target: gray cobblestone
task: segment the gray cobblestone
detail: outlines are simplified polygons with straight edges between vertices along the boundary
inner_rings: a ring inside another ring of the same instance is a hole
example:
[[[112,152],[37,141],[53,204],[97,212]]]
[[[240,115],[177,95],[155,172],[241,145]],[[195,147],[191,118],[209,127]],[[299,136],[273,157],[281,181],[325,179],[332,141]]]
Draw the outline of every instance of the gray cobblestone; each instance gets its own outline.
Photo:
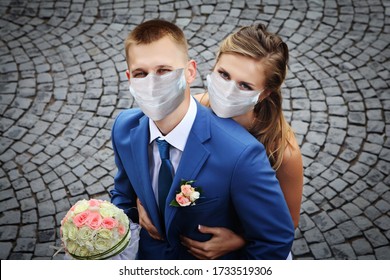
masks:
[[[345,238],[349,238],[356,237],[362,235],[362,233],[356,225],[351,221],[347,221],[339,225],[338,226],[338,227]]]
[[[0,231],[0,241],[3,241],[12,240],[16,239],[18,231],[18,227],[16,226],[3,226]]]
[[[329,215],[336,224],[337,224],[341,223],[350,219],[348,215],[343,211],[340,209],[336,209],[328,213]]]
[[[306,241],[304,238],[300,238],[295,240],[292,248],[292,252],[294,256],[298,256],[303,255],[310,252],[309,246],[308,246]]]
[[[336,259],[356,259],[356,256],[354,251],[351,246],[352,245],[346,244],[340,244],[336,245],[332,245],[331,249],[334,254]]]
[[[359,176],[353,173],[348,171],[348,172],[345,173],[342,177],[342,179],[350,184],[354,184],[359,178]]]
[[[36,239],[34,238],[18,238],[16,241],[16,245],[14,249],[15,252],[33,252],[35,247]]]
[[[313,255],[316,259],[324,259],[328,258],[332,256],[331,251],[329,247],[326,243],[327,242],[323,242],[321,243],[317,243],[310,245],[310,249]]]
[[[302,205],[302,210],[309,214],[312,214],[318,211],[319,210],[318,206],[313,203],[313,202],[308,200],[308,201],[303,202]]]
[[[84,193],[84,187],[81,181],[75,181],[77,182],[70,184],[72,185],[67,186],[68,189],[71,195],[74,196]]]
[[[373,250],[370,244],[366,239],[360,238],[359,239],[352,241],[352,246],[357,255],[367,255],[373,253]]]
[[[326,240],[330,245],[339,244],[345,242],[345,238],[344,237],[339,229],[335,228],[336,229],[333,229],[324,233],[324,236]]]
[[[389,255],[390,250],[390,246],[383,246],[385,247],[381,247],[377,249],[375,249],[375,255],[377,259],[385,260],[389,260],[390,258],[390,253]]]
[[[43,230],[38,232],[38,239],[40,242],[44,242],[53,241],[55,240],[55,230],[53,229],[49,229],[47,230]]]
[[[55,227],[55,223],[53,217],[54,216],[47,216],[39,219],[38,225],[38,229],[41,230],[53,229]]]
[[[367,200],[361,197],[357,197],[357,198],[353,200],[353,203],[361,209],[363,210],[367,208],[370,204]]]
[[[309,230],[304,233],[305,240],[309,243],[313,243],[325,241],[323,234],[321,232],[318,228],[315,227]]]
[[[61,197],[63,198],[55,202],[55,205],[56,213],[60,212],[65,211],[67,212],[70,208],[71,206],[68,200],[64,197]]]
[[[313,219],[313,221],[322,232],[324,232],[334,227],[335,225],[335,224],[332,220],[325,212],[321,212],[321,213],[314,215],[312,219]]]
[[[25,225],[20,228],[19,236],[21,237],[28,238],[32,238],[36,237],[37,224],[27,224],[29,225]]]
[[[364,234],[368,240],[374,248],[381,247],[379,246],[387,245],[389,242],[385,236],[377,229],[370,229],[364,232]]]
[[[45,201],[38,204],[38,212],[40,217],[51,215],[54,215],[56,210],[52,201]]]
[[[374,206],[381,212],[383,213],[383,214],[388,212],[389,210],[390,212],[390,204],[387,202],[383,200],[379,200]]]
[[[314,223],[308,215],[304,214],[302,214],[300,220],[299,228],[304,231],[306,231],[314,227],[315,225]]]
[[[53,246],[54,244],[54,242],[50,243],[38,243],[35,248],[34,255],[38,257],[50,257],[53,255],[53,252],[50,246]],[[47,258],[49,259],[51,258]]]
[[[365,230],[371,227],[372,226],[372,222],[364,216],[357,216],[352,219],[355,224],[362,230]]]
[[[357,206],[352,203],[348,203],[344,205],[340,208],[350,217],[354,217],[361,214],[363,212]]]

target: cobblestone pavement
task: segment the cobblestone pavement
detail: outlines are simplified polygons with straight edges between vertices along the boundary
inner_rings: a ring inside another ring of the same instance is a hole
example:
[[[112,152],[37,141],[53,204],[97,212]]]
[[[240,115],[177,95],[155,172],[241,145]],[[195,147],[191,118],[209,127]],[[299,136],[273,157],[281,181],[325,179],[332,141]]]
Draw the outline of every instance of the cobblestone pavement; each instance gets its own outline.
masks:
[[[130,29],[148,18],[164,18],[174,22],[183,28],[191,46],[190,54],[199,64],[199,75],[193,90],[199,92],[204,86],[205,76],[212,66],[218,43],[228,34],[240,26],[260,22],[265,23],[271,31],[276,32],[288,43],[291,57],[289,75],[283,90],[285,115],[296,131],[304,159],[305,175],[301,219],[292,250],[295,259],[390,259],[390,164],[390,48],[390,0],[361,1],[347,0],[278,1],[264,0],[235,1],[191,0],[176,1],[168,0],[70,0],[54,1],[0,0],[0,259],[51,259],[54,251],[49,245],[59,245],[59,222],[75,200],[92,197],[109,199],[108,192],[113,186],[113,177],[116,171],[110,139],[110,131],[114,118],[120,111],[133,106],[125,74],[126,67],[122,43]]]

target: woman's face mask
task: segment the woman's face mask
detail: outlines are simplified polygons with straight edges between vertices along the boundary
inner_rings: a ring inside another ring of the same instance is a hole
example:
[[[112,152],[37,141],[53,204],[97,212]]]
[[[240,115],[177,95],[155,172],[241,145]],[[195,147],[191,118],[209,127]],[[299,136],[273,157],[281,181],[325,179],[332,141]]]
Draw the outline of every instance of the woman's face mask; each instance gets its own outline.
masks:
[[[184,69],[177,69],[175,70],[163,75],[157,75],[153,73],[149,73],[145,78],[131,78],[129,89],[131,94],[135,99],[140,108],[148,117],[154,121],[158,121],[163,119],[171,113],[181,104],[184,99],[184,94],[186,87],[186,81],[184,73]]]
[[[259,96],[264,91],[252,90],[240,90],[237,85],[235,81],[231,80],[230,81],[226,80],[220,76],[220,74],[216,72],[213,72],[207,76],[207,83],[210,102],[210,106],[217,116],[224,118],[229,118],[237,116],[244,114],[253,109],[258,100]]]

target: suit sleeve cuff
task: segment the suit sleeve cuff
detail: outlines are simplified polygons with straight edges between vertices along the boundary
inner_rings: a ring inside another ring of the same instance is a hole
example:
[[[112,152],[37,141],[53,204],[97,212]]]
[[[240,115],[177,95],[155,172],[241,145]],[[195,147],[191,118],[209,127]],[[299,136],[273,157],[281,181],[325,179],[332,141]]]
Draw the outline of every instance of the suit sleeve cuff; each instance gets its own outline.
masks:
[[[135,223],[139,223],[139,218],[138,211],[136,207],[134,207],[124,210],[125,214],[128,216],[131,221]]]

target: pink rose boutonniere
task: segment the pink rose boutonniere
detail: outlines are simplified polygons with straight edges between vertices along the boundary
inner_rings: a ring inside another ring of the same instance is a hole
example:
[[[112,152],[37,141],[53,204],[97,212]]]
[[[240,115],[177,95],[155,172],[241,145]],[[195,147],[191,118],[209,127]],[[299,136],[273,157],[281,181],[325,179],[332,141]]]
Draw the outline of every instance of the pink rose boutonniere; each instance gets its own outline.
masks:
[[[192,180],[190,181],[182,180],[180,186],[180,191],[176,193],[175,199],[171,200],[170,206],[178,207],[182,207],[191,206],[195,205],[195,201],[200,198],[200,195],[202,192],[201,188],[197,187],[193,187],[192,184],[196,181]]]

